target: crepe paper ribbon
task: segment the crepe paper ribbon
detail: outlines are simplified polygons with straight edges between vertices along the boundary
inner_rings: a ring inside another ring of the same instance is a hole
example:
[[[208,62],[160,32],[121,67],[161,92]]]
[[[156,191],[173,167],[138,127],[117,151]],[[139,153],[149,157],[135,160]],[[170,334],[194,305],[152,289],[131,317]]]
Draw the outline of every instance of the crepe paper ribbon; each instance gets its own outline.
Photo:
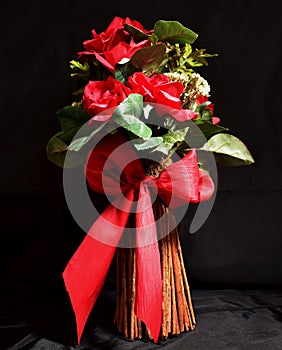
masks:
[[[69,295],[76,318],[78,343],[80,342],[83,330],[90,313],[100,293],[106,278],[112,260],[127,223],[136,198],[137,198],[136,223],[136,267],[137,271],[135,313],[138,318],[145,323],[152,335],[154,342],[158,341],[161,326],[162,312],[162,281],[160,257],[155,221],[151,200],[151,191],[158,190],[158,196],[170,207],[174,208],[189,202],[197,202],[210,199],[214,191],[214,185],[210,176],[199,170],[195,150],[191,151],[179,161],[171,164],[162,171],[158,177],[146,176],[142,163],[132,146],[127,143],[126,150],[118,153],[111,157],[112,152],[128,140],[120,133],[113,135],[108,135],[89,155],[85,171],[87,180],[92,190],[98,192],[113,196],[114,200],[103,212],[91,227],[88,233],[68,263],[63,273],[64,282]],[[127,164],[124,169],[120,169],[121,164]],[[109,240],[110,244],[105,244]]]

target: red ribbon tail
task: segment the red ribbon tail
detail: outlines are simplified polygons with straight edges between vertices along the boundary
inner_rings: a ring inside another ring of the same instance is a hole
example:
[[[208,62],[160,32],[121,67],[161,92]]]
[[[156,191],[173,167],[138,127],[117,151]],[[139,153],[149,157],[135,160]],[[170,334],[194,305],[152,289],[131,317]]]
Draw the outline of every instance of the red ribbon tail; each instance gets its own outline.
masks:
[[[157,234],[155,224],[155,220],[152,208],[150,193],[147,187],[141,184],[136,217],[136,230],[137,246],[136,253],[137,275],[137,291],[135,312],[137,317],[144,322],[149,329],[155,342],[158,341],[160,332],[162,315],[162,280],[160,260],[160,254],[157,239]],[[146,245],[147,240],[152,243]]]
[[[115,253],[116,247],[106,245],[98,241],[87,235],[80,246],[67,265],[63,273],[63,277],[66,288],[69,294],[76,319],[77,328],[78,344],[80,344],[81,337],[88,317],[101,291],[111,262]]]
[[[107,273],[119,242],[127,222],[132,201],[128,201],[122,204],[124,211],[115,207],[114,205],[110,205],[102,214],[93,225],[85,238],[67,265],[63,273],[64,283],[69,295],[76,318],[78,342],[80,344],[81,337],[88,317],[100,293],[106,278]],[[112,245],[103,244],[103,232],[106,243],[110,237]]]

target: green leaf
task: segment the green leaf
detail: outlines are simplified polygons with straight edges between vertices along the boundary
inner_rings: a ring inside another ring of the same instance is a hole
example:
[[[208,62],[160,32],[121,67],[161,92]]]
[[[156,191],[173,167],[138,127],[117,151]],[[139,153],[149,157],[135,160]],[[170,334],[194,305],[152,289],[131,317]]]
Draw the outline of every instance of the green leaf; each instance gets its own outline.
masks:
[[[68,147],[68,150],[73,151],[77,151],[81,150],[82,147],[87,143],[88,139],[88,137],[84,136],[86,137],[83,137],[76,139],[73,141],[71,143]]]
[[[162,136],[163,141],[155,150],[163,153],[167,155],[169,152],[173,147],[176,142],[181,142],[184,140],[189,128],[190,127],[185,127],[185,128],[174,131],[170,130],[166,134]]]
[[[46,147],[47,158],[53,163],[58,166],[63,168],[66,167],[70,168],[74,167],[78,165],[83,161],[83,157],[79,154],[75,152],[68,153],[68,163],[66,166],[65,161],[65,160],[68,149],[68,147],[66,143],[62,140],[62,136],[66,136],[62,133],[64,132],[59,132],[50,139],[47,144]]]
[[[63,131],[67,131],[72,129],[81,127],[84,124],[91,118],[87,113],[83,107],[79,106],[67,106],[57,111],[57,116],[60,122],[61,127]]]
[[[203,146],[210,138],[216,134],[226,132],[229,130],[223,126],[215,125],[212,122],[204,121],[199,118],[194,121],[196,125],[196,127],[191,127],[186,135],[185,140],[186,143],[189,147],[189,149],[194,148],[199,148]]]
[[[136,135],[136,136],[140,137],[144,139],[150,138],[152,134],[152,130],[143,122],[139,118],[143,112],[143,96],[139,94],[130,94],[115,110],[113,115],[113,119],[117,124]]]
[[[134,72],[141,71],[144,73],[151,74],[157,71],[162,64],[163,66],[165,59],[165,53],[166,51],[165,44],[159,44],[159,45],[142,48],[135,52],[132,56],[129,62],[121,64],[121,63],[116,64],[115,69],[115,78],[125,84],[128,78],[128,77],[132,75]]]
[[[210,104],[212,103],[210,101],[206,101],[204,102],[198,106],[197,105],[197,109],[200,113],[201,112]]]
[[[128,77],[132,75],[135,72],[139,70],[129,61],[129,62],[121,64],[122,63],[117,63],[115,67],[115,73],[114,71],[115,79],[121,81],[124,85],[127,81]]]
[[[71,60],[70,63],[70,67],[73,71],[73,73],[71,73],[71,76],[74,77],[84,78],[85,79],[89,77],[90,71],[89,64],[86,62],[81,63],[81,62],[75,60]]]
[[[218,125],[216,125],[211,122],[199,119],[197,119],[196,118],[195,123],[199,128],[207,140],[208,139],[214,135],[218,133],[227,132],[228,130],[228,128]]]
[[[127,80],[126,73],[125,75],[121,67],[122,66],[126,66],[124,65],[119,65],[119,63],[116,67],[114,74],[115,78],[115,79],[120,81],[124,84],[125,84]]]
[[[183,50],[183,58],[185,59],[190,56],[190,55],[192,52],[192,46],[189,44],[187,42],[182,50]]]
[[[72,141],[70,145],[68,146],[68,150],[77,152],[81,150],[88,142],[92,140],[95,135],[97,134],[108,125],[108,121],[105,121],[97,128],[92,131],[89,135],[78,138]]]
[[[198,34],[197,34],[191,30],[183,26],[180,22],[176,21],[170,21],[160,20],[155,23],[154,28],[154,32],[157,36],[160,41],[166,41],[173,44],[177,43],[181,44],[185,44],[186,43],[191,44],[195,41],[198,36]]]
[[[139,29],[133,26],[128,24],[124,24],[124,29],[131,34],[135,42],[139,42],[145,40],[149,38],[149,35],[148,35]]]
[[[131,132],[137,136],[146,139],[152,136],[152,130],[143,122],[139,119],[135,117],[132,115],[121,115],[123,116],[116,117],[115,120],[117,124]]]
[[[123,115],[132,115],[138,117],[142,116],[143,108],[143,96],[139,94],[133,93],[132,93],[122,102],[118,105],[114,112],[114,117],[119,117]]]
[[[51,162],[60,167],[63,167],[67,149],[67,147],[66,143],[59,138],[60,132],[52,137],[48,142],[46,148],[47,157]]]
[[[165,44],[159,44],[159,45],[142,48],[135,52],[131,58],[131,64],[138,70],[142,70],[143,73],[151,73],[155,71],[161,64],[163,61],[165,57],[166,49]]]
[[[87,62],[84,62],[82,63],[76,60],[71,60],[70,63],[70,68],[72,69],[76,68],[83,71],[87,71],[89,70],[89,66]]]
[[[201,114],[201,119],[204,121],[212,123],[212,116],[213,114],[211,110],[207,108],[208,109],[204,109]]]
[[[141,139],[136,139],[132,141],[135,148],[139,151],[150,149],[155,147],[159,145],[163,142],[163,138],[161,137],[152,137],[150,138],[145,140]]]
[[[63,141],[68,145],[72,140],[73,138],[80,128],[80,125],[79,127],[70,129],[71,130],[61,131],[59,134],[59,138]]]
[[[53,163],[60,167],[64,167],[64,164],[66,153],[69,149],[69,145],[72,141],[74,137],[79,130],[90,118],[86,111],[80,106],[67,106],[57,111],[57,116],[60,122],[62,130],[51,138],[48,142],[46,147],[47,157]],[[69,158],[68,167],[76,166],[81,163],[81,157],[74,152],[69,154]]]
[[[151,43],[153,46],[157,45],[158,39],[157,35],[154,33],[153,33],[149,36],[149,41],[150,39]]]
[[[206,151],[213,152],[217,162],[227,166],[237,166],[248,165],[254,163],[254,159],[244,143],[239,139],[231,134],[223,133],[219,133],[210,138],[200,149]]]
[[[208,66],[208,61],[205,59],[208,58],[215,57],[219,55],[217,54],[212,54],[206,53],[206,49],[197,49],[191,53],[187,59],[188,66],[189,65],[193,67],[202,66]]]

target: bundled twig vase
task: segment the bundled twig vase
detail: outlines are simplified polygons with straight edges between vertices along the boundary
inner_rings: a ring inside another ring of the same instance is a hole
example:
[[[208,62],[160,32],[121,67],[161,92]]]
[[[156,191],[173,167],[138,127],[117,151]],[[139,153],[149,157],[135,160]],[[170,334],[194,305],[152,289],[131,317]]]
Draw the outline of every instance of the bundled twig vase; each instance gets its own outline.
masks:
[[[178,230],[175,224],[175,217],[171,209],[168,209],[164,203],[158,198],[153,205],[154,213],[157,222],[157,230],[161,230],[163,238],[159,240],[159,245],[162,275],[162,323],[160,333],[160,339],[164,340],[171,336],[194,329],[196,324],[188,281],[181,248]],[[117,253],[117,263],[116,276],[117,280],[116,297],[116,310],[114,320],[118,331],[126,338],[130,340],[147,338],[152,339],[150,332],[143,322],[138,319],[135,314],[136,280],[136,259],[135,248],[118,248]],[[164,221],[157,221],[165,212],[167,214]],[[171,232],[169,227],[175,227]]]

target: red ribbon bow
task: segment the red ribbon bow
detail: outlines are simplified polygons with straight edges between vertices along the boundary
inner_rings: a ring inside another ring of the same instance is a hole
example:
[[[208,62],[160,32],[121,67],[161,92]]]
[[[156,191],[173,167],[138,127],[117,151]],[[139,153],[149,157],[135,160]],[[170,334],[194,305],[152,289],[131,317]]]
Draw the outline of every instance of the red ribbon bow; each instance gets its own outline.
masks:
[[[160,331],[162,314],[162,279],[157,235],[151,197],[151,193],[157,190],[159,197],[170,207],[174,208],[189,202],[197,202],[209,199],[214,191],[213,181],[209,176],[199,170],[195,150],[191,151],[179,161],[170,165],[162,171],[158,177],[146,176],[141,162],[133,148],[126,143],[121,151],[116,149],[128,140],[120,133],[109,135],[90,153],[86,169],[86,178],[92,190],[114,196],[114,200],[102,213],[90,229],[87,235],[67,265],[63,273],[64,282],[69,295],[76,318],[78,339],[79,343],[87,319],[100,293],[106,278],[108,270],[128,221],[129,215],[136,203],[136,265],[137,273],[136,284],[137,290],[135,308],[135,314],[149,329],[155,342],[158,341]],[[127,164],[123,169],[123,164]]]

